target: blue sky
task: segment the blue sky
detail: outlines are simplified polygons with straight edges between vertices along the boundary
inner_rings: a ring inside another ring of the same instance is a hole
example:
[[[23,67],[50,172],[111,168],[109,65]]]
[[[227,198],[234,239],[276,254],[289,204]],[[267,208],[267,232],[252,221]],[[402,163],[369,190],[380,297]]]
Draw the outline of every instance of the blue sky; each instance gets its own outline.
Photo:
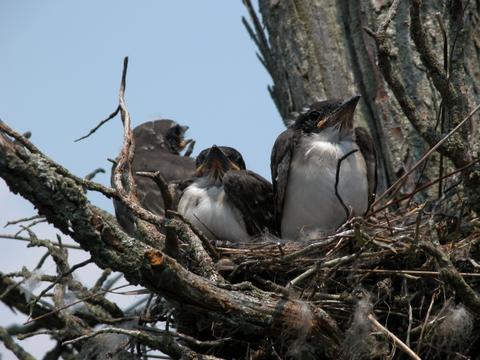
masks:
[[[153,1],[112,0],[94,1],[29,0],[17,1],[1,0],[0,8],[0,118],[18,131],[31,131],[33,142],[48,155],[78,175],[83,176],[98,167],[110,168],[107,158],[115,158],[121,146],[122,132],[120,120],[116,119],[107,124],[91,137],[79,143],[73,142],[116,108],[123,56],[130,56],[126,100],[134,125],[160,117],[171,118],[190,126],[188,136],[197,139],[196,152],[213,144],[233,146],[242,152],[248,167],[269,179],[270,150],[276,137],[284,128],[266,89],[271,79],[256,57],[256,49],[241,23],[241,16],[246,14],[241,1],[210,0],[206,1],[159,0]],[[43,252],[37,249],[25,249],[25,244],[3,239],[0,257],[1,271],[17,271],[22,262],[31,267]],[[20,197],[9,193],[5,184],[0,179],[0,226],[12,219],[35,214],[33,208]],[[7,308],[0,306],[0,326],[8,325],[15,319]],[[91,200],[112,212],[111,202],[94,194]],[[52,237],[56,231],[45,225],[38,229],[39,236]],[[42,348],[38,341],[30,340],[25,346],[34,353]],[[93,269],[78,275],[87,282],[93,280]],[[96,180],[108,185],[109,175],[99,175]],[[2,360],[14,358],[0,346]],[[72,253],[72,263],[86,258]],[[51,263],[46,268],[47,273],[55,271]]]

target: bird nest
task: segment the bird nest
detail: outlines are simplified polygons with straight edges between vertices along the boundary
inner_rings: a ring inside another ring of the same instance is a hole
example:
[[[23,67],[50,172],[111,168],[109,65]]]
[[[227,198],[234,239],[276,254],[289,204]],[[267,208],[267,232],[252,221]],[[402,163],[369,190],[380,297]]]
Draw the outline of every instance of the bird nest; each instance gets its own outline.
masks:
[[[480,221],[466,211],[463,202],[446,201],[442,199],[433,203],[412,204],[411,200],[393,211],[384,210],[363,218],[352,218],[333,234],[306,241],[285,241],[266,236],[258,238],[256,242],[241,244],[216,244],[221,259],[217,263],[219,271],[231,282],[251,282],[257,287],[318,306],[330,314],[345,334],[343,351],[346,358],[387,358],[400,349],[412,358],[468,358],[466,354],[478,353],[479,347],[474,313],[480,309],[480,299],[475,292],[480,284]]]

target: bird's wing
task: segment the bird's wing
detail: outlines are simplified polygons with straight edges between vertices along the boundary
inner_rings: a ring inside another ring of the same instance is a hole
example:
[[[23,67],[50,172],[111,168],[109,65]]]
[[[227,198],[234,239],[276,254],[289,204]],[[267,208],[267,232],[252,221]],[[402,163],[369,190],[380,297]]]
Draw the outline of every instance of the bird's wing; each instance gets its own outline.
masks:
[[[145,122],[137,126],[133,129],[133,133],[135,144],[136,151],[141,150],[160,150],[160,149],[168,151],[167,146],[165,142],[164,133],[162,133],[161,129],[157,129],[162,122],[162,120],[155,120],[151,121]]]
[[[377,157],[372,138],[366,129],[362,127],[355,127],[355,134],[356,142],[365,160],[367,172],[368,190],[368,201],[369,207],[375,199],[375,196],[377,184]]]
[[[250,236],[260,234],[266,230],[270,231],[274,231],[273,204],[273,196],[272,185],[265,179],[252,171],[244,170],[239,171],[228,171],[225,175],[223,179],[224,190],[228,199],[239,209],[243,216],[246,227]]]
[[[287,186],[290,165],[296,140],[295,131],[288,129],[279,135],[273,147],[271,157],[271,168],[274,199],[274,208],[275,224],[278,234],[281,234],[281,224],[284,202]]]

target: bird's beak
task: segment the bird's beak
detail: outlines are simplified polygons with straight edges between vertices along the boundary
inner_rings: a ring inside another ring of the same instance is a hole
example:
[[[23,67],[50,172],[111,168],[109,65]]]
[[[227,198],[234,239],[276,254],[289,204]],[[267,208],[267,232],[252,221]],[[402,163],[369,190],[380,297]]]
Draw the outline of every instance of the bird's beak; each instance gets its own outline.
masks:
[[[183,138],[186,132],[188,131],[189,127],[187,126],[181,126],[181,134],[180,136],[182,140],[180,142],[178,146],[179,146],[180,150],[183,150],[187,145],[193,141],[192,139],[185,139]]]
[[[231,162],[225,155],[220,148],[215,145],[213,145],[210,149],[203,164],[196,170],[198,175],[199,171],[203,174],[204,173],[208,173],[212,174],[215,178],[222,177],[224,173],[226,173],[231,167]]]
[[[183,150],[187,145],[193,141],[193,139],[184,139],[182,140],[181,140],[178,146],[179,146],[180,150]]]
[[[330,127],[340,125],[339,129],[342,137],[353,133],[353,128],[354,112],[360,98],[358,95],[344,101],[334,113],[318,122],[317,127],[322,128]]]

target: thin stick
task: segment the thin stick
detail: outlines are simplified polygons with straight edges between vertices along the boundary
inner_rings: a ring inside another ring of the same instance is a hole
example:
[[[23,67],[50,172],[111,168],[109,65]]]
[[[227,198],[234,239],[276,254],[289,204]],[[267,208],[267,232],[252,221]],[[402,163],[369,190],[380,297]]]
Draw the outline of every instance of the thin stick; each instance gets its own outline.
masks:
[[[361,269],[343,268],[339,268],[338,271],[346,272],[371,273],[383,274],[394,275],[410,275],[428,277],[435,276],[439,276],[441,272],[435,271],[408,270],[400,270],[378,269]],[[460,273],[461,276],[475,278],[480,278],[480,273]]]
[[[143,333],[139,330],[132,330],[120,328],[117,328],[107,327],[86,335],[83,335],[74,339],[69,340],[62,343],[63,345],[67,345],[71,344],[97,336],[101,334],[111,333],[120,334],[126,335],[134,337],[139,337]]]
[[[408,171],[396,181],[386,190],[378,197],[372,205],[372,208],[380,202],[380,200],[387,196],[391,190],[396,188],[398,184],[405,180],[410,174],[414,171],[436,150],[452,135],[476,113],[480,108],[480,103],[456,126],[446,135],[440,140],[429,150],[423,155],[421,159],[417,161],[415,165]],[[396,191],[392,192],[391,196],[396,195],[394,194],[398,191],[397,187]]]
[[[409,347],[401,340],[394,334],[378,322],[372,314],[369,314],[367,317],[374,327],[375,327],[393,340],[396,345],[402,350],[412,359],[417,360],[421,360],[421,358]]]
[[[163,217],[144,209],[140,204],[136,195],[135,184],[131,169],[134,153],[134,143],[133,134],[131,128],[131,119],[125,101],[126,80],[128,65],[128,57],[124,57],[123,66],[119,94],[119,104],[120,114],[124,129],[123,140],[123,145],[114,170],[113,171],[113,183],[114,191],[118,194],[118,198],[134,215],[143,220],[158,227],[162,227]]]
[[[25,147],[30,151],[36,154],[40,154],[44,160],[58,172],[62,175],[74,180],[78,184],[85,187],[89,190],[100,192],[109,198],[118,197],[118,196],[115,190],[107,187],[95,182],[81,178],[71,173],[64,167],[56,163],[52,160],[43,154],[37,147],[26,138],[12,129],[6,124],[0,120],[0,131],[8,135],[14,139]]]
[[[13,240],[17,240],[22,241],[31,242],[31,239],[26,237],[7,234],[0,234],[0,238]],[[39,240],[42,241],[49,241],[55,246],[60,246],[60,245],[65,248],[75,249],[78,250],[83,250],[80,246],[67,244],[62,244],[49,240]]]
[[[95,297],[101,294],[104,294],[108,292],[107,290],[102,290],[101,292],[95,293],[83,298],[73,302],[69,304],[53,310],[49,312],[35,318],[30,319],[24,323],[23,324],[23,325],[27,325],[41,319],[59,312],[75,305],[83,302],[87,300]],[[129,286],[134,286],[130,284],[126,284],[120,286],[113,289],[111,290],[116,290]]]
[[[64,273],[59,274],[57,278],[50,284],[44,289],[41,291],[39,295],[35,297],[34,303],[35,303],[40,299],[50,290],[64,278],[70,275],[76,270],[93,262],[91,258],[84,261],[73,266],[67,271]]]
[[[420,334],[419,339],[417,343],[416,351],[419,352],[421,348],[424,334],[430,315],[432,309],[436,298],[437,294],[435,291],[432,296],[430,304],[427,310],[427,311],[424,322],[422,325]]]
[[[408,303],[408,323],[406,340],[406,344],[410,347],[410,339],[412,326],[413,316],[413,310],[410,301]]]
[[[0,341],[2,341],[6,348],[13,352],[13,353],[18,359],[23,360],[35,360],[35,359],[31,354],[24,350],[21,346],[16,343],[10,335],[7,330],[2,327],[0,327]]]
[[[29,217],[15,220],[9,221],[5,224],[4,228],[5,228],[11,225],[17,224],[23,222],[32,221],[30,220],[44,219],[44,216],[40,215],[36,214],[38,215],[36,215]]]
[[[117,107],[107,118],[103,120],[95,127],[89,131],[89,133],[73,141],[76,142],[80,141],[88,137],[94,133],[104,124],[115,117],[119,112],[120,110],[120,106],[117,106]]]
[[[164,203],[165,211],[165,215],[167,218],[171,218],[171,213],[168,212],[168,210],[173,210],[173,199],[172,195],[169,190],[168,183],[159,171],[153,172],[147,172],[139,171],[135,173],[140,176],[150,178],[155,182],[159,189],[161,193]]]
[[[413,191],[397,199],[393,200],[389,202],[383,206],[369,213],[368,217],[369,216],[373,215],[389,207],[398,203],[411,197],[417,193],[424,190],[445,179],[465,170],[470,167],[479,162],[480,162],[480,159],[477,159],[468,164],[445,175],[420,187]]]
[[[338,160],[337,165],[336,173],[335,186],[335,193],[342,206],[345,211],[347,220],[348,220],[350,216],[350,212],[348,208],[341,197],[338,191],[339,178],[340,176],[341,163],[347,158],[351,155],[358,151],[358,149],[354,149],[343,156]]]
[[[91,180],[99,173],[106,173],[106,171],[102,168],[98,168],[94,170],[86,175],[85,178],[87,180]]]

